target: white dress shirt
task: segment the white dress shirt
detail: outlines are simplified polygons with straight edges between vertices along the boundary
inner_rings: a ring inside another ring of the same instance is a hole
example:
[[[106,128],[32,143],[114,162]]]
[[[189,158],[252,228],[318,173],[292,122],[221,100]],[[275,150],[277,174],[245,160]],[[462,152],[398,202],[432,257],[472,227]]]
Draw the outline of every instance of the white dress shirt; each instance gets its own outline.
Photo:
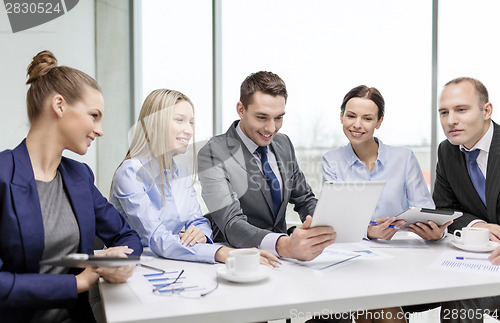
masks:
[[[469,150],[465,146],[461,145],[459,146],[460,150],[465,151],[471,151],[479,149],[480,151],[476,160],[480,169],[483,174],[485,179],[487,175],[487,163],[489,154],[489,150],[492,142],[493,134],[493,122],[491,121],[488,129],[484,136]],[[487,223],[485,221],[481,220],[473,220],[466,226],[470,227],[476,223],[481,222]]]
[[[241,128],[241,122],[237,124],[236,131],[238,135],[249,152],[251,152],[258,162],[258,166],[263,175],[263,173],[260,156],[256,151],[259,146],[251,139],[245,135]],[[259,246],[260,249],[265,250],[272,253],[277,256],[279,256],[276,250],[276,244],[278,239],[282,236],[286,236],[286,234],[281,233],[277,233],[271,232],[266,235],[261,242]],[[276,157],[272,149],[268,149],[268,161],[271,168],[278,179],[282,196],[283,198],[283,187],[281,175],[277,162]]]
[[[379,145],[377,160],[371,173],[368,168],[356,155],[351,144],[328,151],[323,157],[323,181],[384,181],[386,184],[371,219],[389,217],[394,217],[411,206],[415,207],[436,208],[424,179],[421,169],[415,156],[409,148],[384,145],[381,140],[374,138]]]

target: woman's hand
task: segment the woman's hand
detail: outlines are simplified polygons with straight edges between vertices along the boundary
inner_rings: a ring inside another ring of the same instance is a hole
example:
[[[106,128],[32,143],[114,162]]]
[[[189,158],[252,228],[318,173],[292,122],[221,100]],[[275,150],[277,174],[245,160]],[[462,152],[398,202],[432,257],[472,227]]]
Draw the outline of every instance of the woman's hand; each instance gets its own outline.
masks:
[[[100,267],[94,268],[95,273],[96,273],[103,277],[107,282],[114,283],[123,283],[127,281],[127,279],[131,277],[135,266],[131,266],[109,267]],[[102,257],[116,257],[127,258],[127,255],[133,252],[133,249],[131,249],[126,246],[121,246],[117,247],[112,247],[105,250],[95,256]]]
[[[98,257],[107,257],[105,256],[112,257],[116,257],[127,258],[127,255],[132,253],[134,250],[130,248],[127,247],[129,246],[119,246],[115,247],[111,247],[104,250],[95,255]]]
[[[236,249],[232,248],[226,247],[222,246],[224,247],[219,248],[216,253],[214,259],[215,257],[215,261],[222,263],[225,263],[229,253],[229,251],[234,250]]]
[[[123,283],[127,281],[132,275],[135,265],[130,266],[110,267],[99,267],[95,269],[95,272],[104,278],[107,282],[115,284],[118,283]]]
[[[261,264],[277,268],[278,267],[282,264],[281,263],[277,257],[270,253],[261,249],[253,248],[254,249],[259,250],[260,254],[260,262]]]
[[[89,290],[96,284],[99,279],[100,275],[94,272],[94,268],[90,267],[87,267],[86,269],[79,274],[74,277],[76,277],[77,287],[77,292],[80,293],[85,292]]]
[[[207,241],[205,234],[200,228],[193,225],[190,225],[184,233],[179,233],[183,246],[192,246],[196,244],[197,243],[206,243]]]
[[[406,222],[403,220],[398,220],[397,221],[395,217],[387,218],[379,218],[372,220],[378,224],[376,225],[369,225],[367,233],[368,238],[373,239],[377,239],[390,240],[394,235]]]

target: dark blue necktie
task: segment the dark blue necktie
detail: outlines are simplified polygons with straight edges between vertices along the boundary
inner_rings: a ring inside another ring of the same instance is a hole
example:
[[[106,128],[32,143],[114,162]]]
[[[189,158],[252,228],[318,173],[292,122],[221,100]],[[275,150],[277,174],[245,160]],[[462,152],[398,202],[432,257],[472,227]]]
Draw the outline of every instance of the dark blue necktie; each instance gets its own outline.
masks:
[[[274,214],[277,215],[281,204],[281,192],[279,182],[276,176],[272,170],[270,165],[268,161],[267,152],[267,146],[259,146],[256,150],[259,154],[261,158],[262,169],[264,174],[266,178],[266,181],[270,189],[271,197],[274,210]]]
[[[474,186],[482,201],[486,206],[485,195],[485,178],[478,165],[477,160],[478,155],[481,150],[477,149],[472,151],[464,151],[467,157],[468,171],[469,175]]]

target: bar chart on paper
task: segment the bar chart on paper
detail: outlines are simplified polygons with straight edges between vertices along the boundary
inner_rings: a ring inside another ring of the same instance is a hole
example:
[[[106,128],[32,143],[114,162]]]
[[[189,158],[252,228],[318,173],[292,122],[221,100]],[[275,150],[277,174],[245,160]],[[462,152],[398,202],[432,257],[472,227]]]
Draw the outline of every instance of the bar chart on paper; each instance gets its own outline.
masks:
[[[177,296],[181,295],[187,297],[200,297],[201,294],[209,292],[215,289],[217,285],[216,281],[208,277],[200,271],[192,268],[184,270],[178,270],[166,271],[163,273],[153,273],[142,268],[137,268],[134,272],[132,276],[127,282],[140,300],[144,303],[162,302],[165,298],[160,296]]]
[[[431,265],[431,268],[459,272],[464,272],[488,275],[500,275],[500,266],[492,265],[488,259],[489,254],[479,253],[472,253],[453,251],[447,251],[442,253],[440,257]]]
[[[499,270],[499,266],[497,266],[489,264],[482,264],[471,262],[467,260],[466,261],[456,260],[457,261],[450,260],[446,260],[442,262],[442,266],[446,267],[462,269],[473,271],[486,272],[498,272]]]

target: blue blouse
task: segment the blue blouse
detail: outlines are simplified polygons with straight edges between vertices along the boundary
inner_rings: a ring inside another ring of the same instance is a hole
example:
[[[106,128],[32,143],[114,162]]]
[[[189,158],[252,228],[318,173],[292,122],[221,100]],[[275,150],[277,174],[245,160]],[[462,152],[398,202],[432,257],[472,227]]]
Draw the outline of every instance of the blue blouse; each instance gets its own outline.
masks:
[[[341,147],[328,151],[323,157],[323,181],[382,181],[387,182],[385,186],[373,215],[372,219],[388,217],[392,217],[397,215],[411,206],[415,207],[436,208],[425,182],[424,178],[417,160],[412,151],[407,148],[384,145],[381,141],[375,138],[379,145],[378,152],[378,156],[374,167],[371,173],[366,165],[361,162],[355,153],[350,143],[346,147]]]
[[[143,246],[149,246],[154,253],[165,258],[192,261],[215,263],[215,254],[222,245],[213,245],[211,228],[208,220],[203,217],[193,184],[193,180],[186,166],[178,167],[174,163],[172,172],[165,170],[163,182],[161,182],[161,171],[157,160],[151,161],[147,158],[133,158],[124,161],[115,174],[113,180],[111,203],[126,217],[130,225],[139,233]],[[207,243],[199,243],[192,246],[183,246],[179,234],[183,228],[187,228],[191,225],[195,225],[203,231],[207,238]]]

